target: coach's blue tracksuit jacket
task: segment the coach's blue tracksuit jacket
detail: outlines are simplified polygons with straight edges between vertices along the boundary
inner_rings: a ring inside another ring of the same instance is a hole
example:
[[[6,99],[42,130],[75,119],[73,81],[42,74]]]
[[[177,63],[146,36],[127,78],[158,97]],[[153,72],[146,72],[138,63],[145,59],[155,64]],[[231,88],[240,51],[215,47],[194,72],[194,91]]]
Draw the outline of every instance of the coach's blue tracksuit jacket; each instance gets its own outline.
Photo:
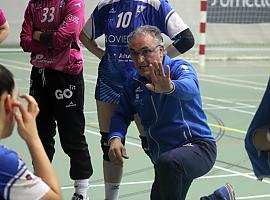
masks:
[[[171,150],[189,142],[189,141],[200,138],[206,140],[215,141],[207,124],[206,116],[202,109],[202,103],[200,95],[198,79],[196,73],[191,64],[183,60],[172,60],[167,56],[165,56],[163,62],[164,70],[166,65],[170,65],[170,76],[175,88],[171,93],[167,94],[154,93],[148,90],[145,86],[147,80],[138,74],[129,80],[125,86],[117,109],[112,118],[109,139],[113,137],[119,137],[123,140],[126,134],[128,126],[133,119],[133,114],[138,113],[141,118],[144,129],[146,134],[150,152],[150,156],[154,164],[162,153]]]
[[[260,151],[256,149],[253,143],[253,138],[255,130],[258,128],[266,127],[270,127],[270,79],[269,79],[267,87],[263,97],[256,113],[253,118],[249,127],[247,133],[245,140],[245,147],[251,161],[253,168],[255,174],[257,178],[261,180],[265,177],[270,177],[270,151]]]

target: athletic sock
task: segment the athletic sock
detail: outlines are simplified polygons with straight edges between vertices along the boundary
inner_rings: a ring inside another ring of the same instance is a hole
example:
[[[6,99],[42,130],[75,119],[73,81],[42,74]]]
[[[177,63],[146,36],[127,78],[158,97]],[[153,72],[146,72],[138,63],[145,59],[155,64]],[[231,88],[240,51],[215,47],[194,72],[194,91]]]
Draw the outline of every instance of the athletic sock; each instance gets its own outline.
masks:
[[[75,193],[79,194],[83,196],[83,199],[87,199],[87,193],[89,186],[89,179],[81,179],[79,180],[75,180],[74,183]]]
[[[112,200],[118,200],[119,187],[120,183],[105,183],[105,199]]]

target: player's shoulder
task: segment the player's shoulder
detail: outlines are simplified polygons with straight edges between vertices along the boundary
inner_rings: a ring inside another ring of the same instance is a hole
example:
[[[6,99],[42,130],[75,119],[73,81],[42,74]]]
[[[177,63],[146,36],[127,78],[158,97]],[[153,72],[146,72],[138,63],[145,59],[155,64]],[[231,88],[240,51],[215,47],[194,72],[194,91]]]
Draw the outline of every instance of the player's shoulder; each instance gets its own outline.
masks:
[[[188,72],[195,71],[194,68],[191,63],[183,59],[172,59],[171,62],[171,71],[175,71],[173,70],[179,71],[177,70]]]
[[[4,146],[0,146],[0,161],[1,165],[0,166],[0,171],[9,171],[13,169],[17,169],[18,164],[19,162],[19,158],[16,152]]]
[[[167,4],[169,4],[167,0],[136,0],[140,2],[140,1],[144,3],[145,4],[151,5],[153,7],[157,10],[162,6],[162,7],[166,7]]]
[[[120,3],[120,0],[100,0],[98,4],[97,5],[98,9],[100,9],[108,5],[115,3],[118,3],[116,2]]]

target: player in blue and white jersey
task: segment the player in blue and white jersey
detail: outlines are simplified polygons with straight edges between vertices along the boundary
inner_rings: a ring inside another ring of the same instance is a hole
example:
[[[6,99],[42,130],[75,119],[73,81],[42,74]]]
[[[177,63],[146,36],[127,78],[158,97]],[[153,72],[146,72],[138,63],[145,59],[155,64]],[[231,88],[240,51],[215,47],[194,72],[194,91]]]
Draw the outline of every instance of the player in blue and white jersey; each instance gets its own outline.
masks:
[[[127,36],[137,27],[145,25],[151,25],[156,26],[174,42],[166,48],[167,53],[170,57],[174,57],[187,51],[194,45],[194,38],[189,28],[166,0],[101,0],[96,7],[81,32],[80,39],[88,50],[101,59],[99,65],[97,82],[95,96],[97,107],[98,117],[101,136],[101,145],[103,150],[105,191],[105,198],[112,200],[117,199],[119,185],[121,181],[122,173],[122,167],[111,163],[108,156],[108,135],[111,117],[119,101],[124,82],[136,72],[135,68],[129,54],[127,43]],[[142,139],[143,147],[147,154],[147,143],[142,130],[139,117],[136,114],[134,117]],[[94,40],[103,35],[105,36],[105,50],[98,46]]]
[[[38,134],[35,119],[39,112],[39,108],[34,98],[28,95],[20,95],[20,98],[25,99],[28,105],[25,106],[17,101],[17,91],[12,73],[0,64],[0,138],[1,142],[0,149],[0,199],[5,200],[63,200],[62,196],[57,178],[50,162],[46,154]],[[15,123],[17,123],[18,132],[20,136],[25,142],[31,155],[32,161],[35,171],[35,175],[29,171],[26,165],[16,152],[4,146],[2,139],[11,136]],[[17,108],[19,112],[15,112]]]

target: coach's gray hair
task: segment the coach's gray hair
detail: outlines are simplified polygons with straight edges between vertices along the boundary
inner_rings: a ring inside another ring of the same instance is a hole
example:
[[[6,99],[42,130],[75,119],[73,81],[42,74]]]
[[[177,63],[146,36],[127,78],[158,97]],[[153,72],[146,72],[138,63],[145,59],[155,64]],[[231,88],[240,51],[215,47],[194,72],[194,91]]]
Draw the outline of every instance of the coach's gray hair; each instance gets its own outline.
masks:
[[[157,44],[162,45],[163,45],[163,39],[160,29],[156,28],[158,27],[147,25],[145,25],[137,28],[128,35],[127,39],[129,46],[131,41],[134,37],[135,37],[139,35],[151,35],[157,42]]]

